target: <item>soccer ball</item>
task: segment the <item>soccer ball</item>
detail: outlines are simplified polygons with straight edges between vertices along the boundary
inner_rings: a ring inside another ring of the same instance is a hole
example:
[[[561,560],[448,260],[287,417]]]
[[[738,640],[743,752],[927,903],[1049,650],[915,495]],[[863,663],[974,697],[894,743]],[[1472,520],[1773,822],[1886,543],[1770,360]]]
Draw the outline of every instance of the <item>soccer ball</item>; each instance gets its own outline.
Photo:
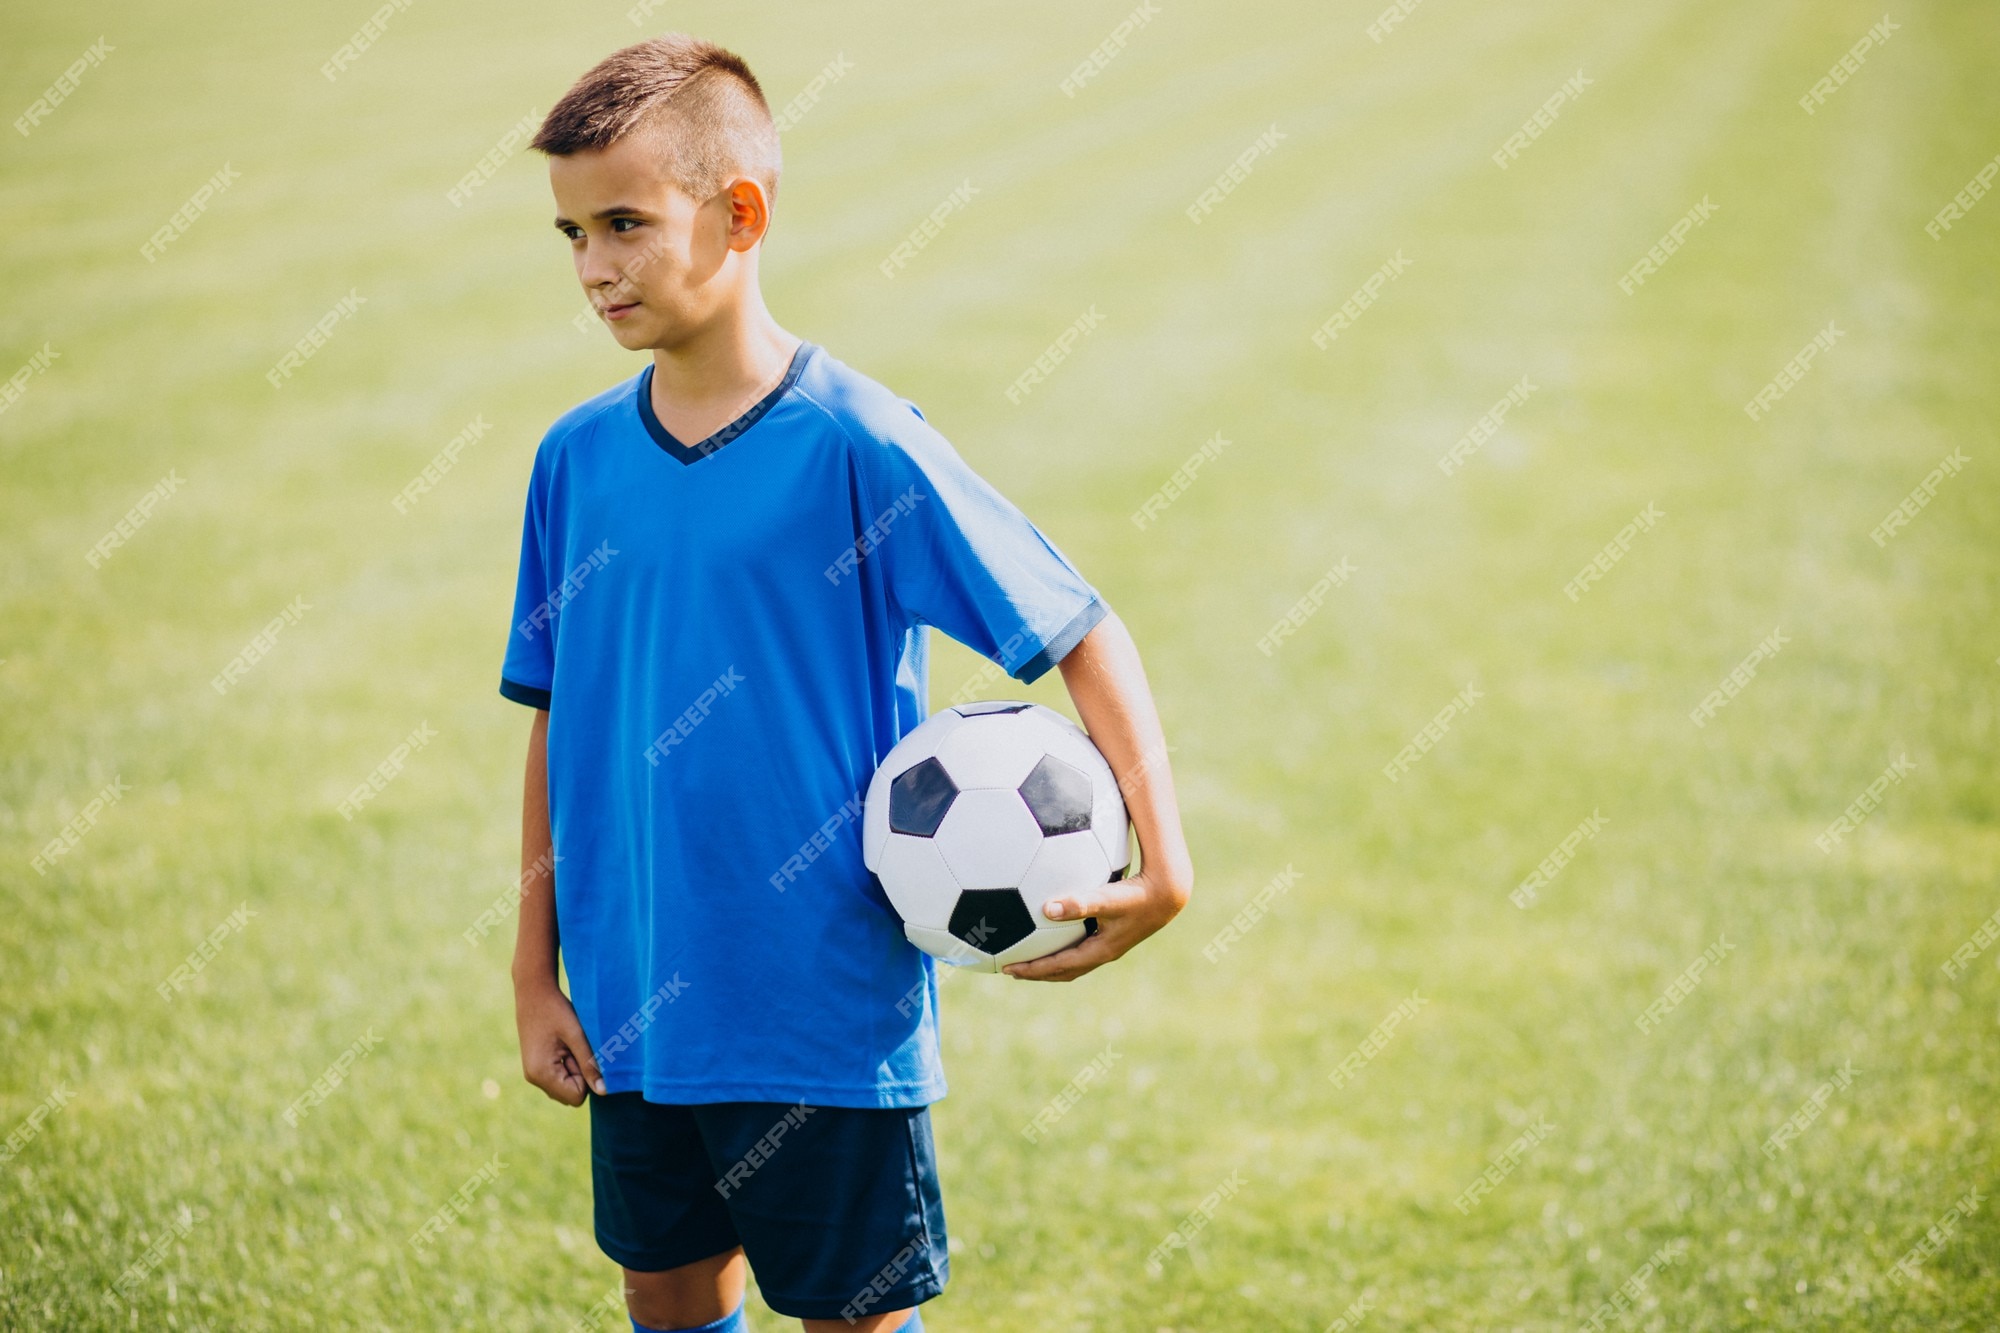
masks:
[[[1052,709],[1024,702],[990,701],[942,709],[925,720],[892,749],[870,781],[863,812],[863,861],[880,881],[914,945],[949,963],[989,972],[1049,954],[1076,942],[1089,932],[1083,921],[1052,922],[1040,913],[1047,900],[1122,878],[1130,862],[1127,814],[1111,767],[1081,729]]]

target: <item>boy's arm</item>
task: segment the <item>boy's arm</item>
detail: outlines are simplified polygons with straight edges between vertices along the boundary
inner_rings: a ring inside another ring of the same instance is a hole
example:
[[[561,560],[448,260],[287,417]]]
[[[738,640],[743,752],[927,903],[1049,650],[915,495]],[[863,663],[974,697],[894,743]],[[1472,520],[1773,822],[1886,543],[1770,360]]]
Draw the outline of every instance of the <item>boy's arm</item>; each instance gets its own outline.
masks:
[[[1052,900],[1043,909],[1052,920],[1098,919],[1098,931],[1075,945],[1039,959],[1004,969],[1023,979],[1069,981],[1119,957],[1168,923],[1190,899],[1194,872],[1179,817],[1163,732],[1136,645],[1115,612],[1095,626],[1059,664],[1067,689],[1088,734],[1113,769],[1139,841],[1140,872],[1089,891]]]
[[[549,712],[537,709],[531,729],[524,787],[521,894],[516,948],[512,968],[518,1029],[525,1078],[552,1098],[572,1106],[581,1105],[590,1089],[604,1095],[605,1087],[584,1032],[558,981],[558,932],[554,898],[554,863],[548,804],[546,741]]]

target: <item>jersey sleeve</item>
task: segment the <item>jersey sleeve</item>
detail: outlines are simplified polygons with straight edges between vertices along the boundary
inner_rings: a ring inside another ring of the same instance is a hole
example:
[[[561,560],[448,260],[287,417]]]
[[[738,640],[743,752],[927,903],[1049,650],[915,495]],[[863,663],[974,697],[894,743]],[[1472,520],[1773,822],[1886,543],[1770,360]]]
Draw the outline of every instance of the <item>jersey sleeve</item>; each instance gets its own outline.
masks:
[[[551,585],[547,577],[548,497],[544,449],[539,451],[528,488],[513,613],[502,665],[500,693],[511,700],[536,709],[549,709],[553,677],[554,653],[554,621],[549,603]]]
[[[937,628],[981,654],[1024,683],[1034,681],[1068,654],[1109,610],[1064,554],[1014,505],[974,471],[911,404],[901,404],[907,414],[876,447],[864,450],[862,491],[872,512],[856,517],[861,527],[857,550],[880,557],[890,594],[909,617]]]

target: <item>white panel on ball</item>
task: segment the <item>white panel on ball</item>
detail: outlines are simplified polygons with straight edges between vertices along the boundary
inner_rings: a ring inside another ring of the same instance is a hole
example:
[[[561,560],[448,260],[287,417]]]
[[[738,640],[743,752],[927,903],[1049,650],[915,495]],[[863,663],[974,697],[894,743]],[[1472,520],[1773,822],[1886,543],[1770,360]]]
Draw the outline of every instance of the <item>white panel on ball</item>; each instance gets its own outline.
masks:
[[[905,924],[905,933],[911,943],[949,964],[981,971],[994,971],[995,967],[993,958],[973,948],[941,929],[933,929],[914,924]]]
[[[1018,714],[998,713],[964,719],[939,748],[936,755],[961,791],[977,788],[1017,789],[1048,750],[1042,728],[1023,724],[1026,718]]]
[[[947,925],[962,888],[943,859],[935,840],[893,833],[887,838],[877,874],[892,905],[904,921],[941,930]]]
[[[1097,888],[1109,880],[1110,870],[1101,845],[1091,830],[1044,838],[1019,886],[1021,896],[1040,927],[1051,924],[1041,914],[1041,908],[1050,898]]]
[[[987,790],[961,791],[948,808],[934,838],[961,889],[1011,889],[1017,887],[1043,840],[1041,830],[1017,790]]]

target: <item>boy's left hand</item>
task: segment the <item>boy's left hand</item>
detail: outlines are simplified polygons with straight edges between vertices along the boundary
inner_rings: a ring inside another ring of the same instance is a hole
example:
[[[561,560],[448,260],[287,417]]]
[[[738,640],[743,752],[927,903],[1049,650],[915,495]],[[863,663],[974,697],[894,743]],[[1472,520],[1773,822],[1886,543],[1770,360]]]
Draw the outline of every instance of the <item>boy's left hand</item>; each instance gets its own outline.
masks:
[[[1155,879],[1142,871],[1126,879],[1112,882],[1090,891],[1049,900],[1043,911],[1052,920],[1069,921],[1097,917],[1098,930],[1078,943],[1038,959],[1005,967],[1006,974],[1027,980],[1070,981],[1120,957],[1167,924],[1186,905],[1191,891],[1185,884],[1163,878]]]

